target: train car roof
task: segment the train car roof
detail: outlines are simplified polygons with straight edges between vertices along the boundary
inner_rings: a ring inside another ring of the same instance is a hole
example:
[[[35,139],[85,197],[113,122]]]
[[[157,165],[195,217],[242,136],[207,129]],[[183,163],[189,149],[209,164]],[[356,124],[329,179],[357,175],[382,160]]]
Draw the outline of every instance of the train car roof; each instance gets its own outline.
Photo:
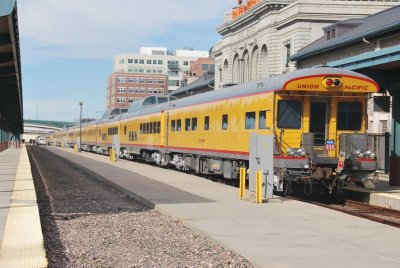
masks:
[[[202,103],[210,102],[233,97],[238,96],[249,95],[265,91],[273,91],[282,89],[287,82],[300,77],[323,75],[346,75],[371,80],[372,79],[364,75],[343,69],[324,67],[319,67],[317,68],[310,68],[299,70],[281,75],[264,78],[259,80],[241,84],[224,88],[188,97],[171,101],[169,103],[165,103],[148,107],[137,112],[127,113],[122,115],[121,119],[125,119],[131,117],[159,112],[165,110],[169,110]]]
[[[355,72],[342,69],[323,67],[319,67],[317,68],[311,68],[303,69],[277,76],[274,76],[250,82],[232,86],[180,99],[173,100],[165,103],[142,107],[138,110],[116,115],[110,119],[102,119],[82,124],[82,127],[87,126],[105,123],[110,123],[138,116],[151,114],[159,112],[193,105],[203,103],[215,101],[238,96],[249,95],[265,91],[273,91],[282,89],[287,82],[297,78],[310,76],[327,75],[344,75],[356,77],[373,81],[372,79],[364,75]],[[79,124],[78,124],[62,129],[64,130],[79,129]]]
[[[224,99],[238,96],[249,95],[265,91],[274,91],[282,89],[287,82],[300,77],[323,75],[346,75],[371,80],[373,80],[364,75],[343,69],[324,67],[319,67],[315,68],[311,68],[303,69],[288,73],[276,76],[273,76],[250,82],[219,89],[180,99],[173,100],[169,102],[165,103],[142,107],[138,110],[117,115],[110,119],[102,119],[81,125],[86,126],[102,123],[109,123],[134,117],[143,115],[147,115],[160,112],[207,102],[211,102]],[[79,125],[75,125],[74,127],[79,127]]]

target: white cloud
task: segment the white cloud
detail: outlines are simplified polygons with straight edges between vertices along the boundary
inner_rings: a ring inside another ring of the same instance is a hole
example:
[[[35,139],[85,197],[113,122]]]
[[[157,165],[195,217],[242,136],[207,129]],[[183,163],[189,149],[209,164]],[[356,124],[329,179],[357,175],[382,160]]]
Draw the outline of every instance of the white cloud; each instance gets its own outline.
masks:
[[[180,24],[186,26],[192,24],[194,33],[200,24],[215,20],[222,23],[226,10],[235,5],[235,1],[231,0],[174,0],[170,1],[164,0],[79,0],[18,0],[19,28],[24,55],[28,57],[109,57],[118,53],[136,51],[141,46],[148,46],[152,37],[166,34],[172,31],[179,31]],[[216,24],[210,31],[215,33]]]

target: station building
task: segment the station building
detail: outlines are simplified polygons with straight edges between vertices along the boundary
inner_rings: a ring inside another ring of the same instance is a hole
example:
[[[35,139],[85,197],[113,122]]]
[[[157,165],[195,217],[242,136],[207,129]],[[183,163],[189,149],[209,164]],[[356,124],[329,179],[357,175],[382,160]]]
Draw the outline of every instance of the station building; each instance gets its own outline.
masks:
[[[221,40],[214,45],[212,53],[215,58],[215,89],[221,88],[224,84],[235,83],[243,83],[296,70],[296,65],[290,60],[291,56],[304,47],[317,40],[323,36],[323,28],[341,20],[362,18],[368,15],[390,8],[399,4],[399,0],[389,0],[385,1],[373,0],[358,1],[354,0],[250,0],[246,1],[238,1],[239,5],[226,13],[224,23],[216,29],[221,36]],[[336,31],[330,31],[332,36],[336,35]]]
[[[399,54],[399,49],[395,47],[400,45],[400,16],[396,17],[395,13],[400,15],[400,5],[377,13],[364,18],[341,21],[330,25],[322,29],[324,36],[302,49],[291,58],[296,64],[299,69],[317,66],[327,66],[344,68],[363,73],[372,77],[377,81],[381,81],[381,94],[373,94],[369,100],[368,112],[369,117],[368,128],[369,133],[378,133],[391,132],[391,118],[390,114],[391,110],[390,92],[391,88],[385,85],[387,82],[382,81],[389,78],[379,76],[371,72],[370,66],[358,63],[345,64],[350,58],[355,57],[365,58],[371,62],[370,55],[375,54],[379,54],[380,63],[375,65],[375,70],[386,71],[392,70],[395,66],[400,64],[400,62],[393,57],[395,53]]]
[[[20,136],[23,132],[23,104],[22,93],[21,70],[19,35],[18,24],[17,5],[15,0],[2,0],[0,7],[0,152],[12,146],[18,146]]]
[[[201,51],[190,49],[178,49],[173,52],[168,51],[166,47],[142,47],[139,54],[122,54],[114,56],[114,67],[113,69],[114,73],[131,73],[143,75],[167,75],[168,79],[167,85],[168,87],[168,91],[171,92],[175,90],[181,86],[181,82],[185,74],[189,73],[191,63],[199,58],[205,58],[209,57],[209,51]]]
[[[322,30],[323,36],[291,57],[296,63],[298,68],[304,68],[324,65],[332,67],[346,69],[362,73],[374,79],[379,85],[381,92],[370,97],[368,110],[369,132],[374,133],[391,132],[390,153],[390,181],[396,181],[396,185],[400,185],[400,59],[400,5],[393,7],[361,19],[341,21],[327,26]]]

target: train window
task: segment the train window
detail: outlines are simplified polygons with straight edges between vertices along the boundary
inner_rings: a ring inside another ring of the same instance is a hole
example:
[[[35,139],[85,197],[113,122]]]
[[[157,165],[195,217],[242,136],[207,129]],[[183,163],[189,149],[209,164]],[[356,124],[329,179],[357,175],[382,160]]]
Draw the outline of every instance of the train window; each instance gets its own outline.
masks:
[[[128,134],[127,133],[127,126],[124,126],[124,135]]]
[[[280,100],[278,103],[278,128],[291,129],[300,129],[301,127],[302,109],[302,103],[301,101],[289,100]]]
[[[177,131],[181,131],[181,119],[178,119],[177,122],[176,129]]]
[[[140,124],[140,134],[143,134],[143,124]]]
[[[245,121],[245,129],[255,129],[256,113],[254,112],[246,112]]]
[[[222,117],[222,130],[227,130],[228,128],[228,116],[227,114],[223,114]]]
[[[204,130],[209,130],[209,116],[205,116],[204,121]]]
[[[150,96],[146,98],[145,98],[142,103],[142,106],[144,106],[156,104],[157,101],[155,96]]]
[[[197,130],[197,118],[192,118],[192,121],[191,124],[192,122],[191,129],[193,131]]]
[[[360,130],[361,128],[362,116],[362,106],[361,102],[340,102],[338,103],[337,128],[339,130]]]
[[[266,119],[266,111],[260,111],[259,114],[259,129],[265,129],[267,128]]]
[[[148,123],[150,124],[150,129],[149,131],[151,134],[156,132],[154,130],[155,128],[154,123],[152,122]]]
[[[161,123],[159,120],[156,124],[156,133],[160,134],[161,130]]]
[[[186,118],[185,121],[185,131],[190,131],[190,118]]]
[[[171,120],[171,130],[173,133],[176,129],[176,121],[175,120]]]

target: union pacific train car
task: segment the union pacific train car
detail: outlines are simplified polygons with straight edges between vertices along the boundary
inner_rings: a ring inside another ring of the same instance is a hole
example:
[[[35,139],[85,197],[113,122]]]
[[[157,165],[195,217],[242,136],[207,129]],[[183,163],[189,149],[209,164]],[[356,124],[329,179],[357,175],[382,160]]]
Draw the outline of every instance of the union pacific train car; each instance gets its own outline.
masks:
[[[130,111],[111,119],[93,122],[82,127],[82,149],[108,154],[114,139],[120,143],[120,156],[128,158],[142,158],[160,165],[172,165],[179,169],[190,170],[204,174],[218,174],[228,179],[238,179],[240,167],[249,167],[249,145],[251,133],[266,134],[273,135],[275,140],[274,157],[274,190],[283,191],[297,186],[307,192],[314,186],[318,186],[330,193],[341,191],[343,183],[350,181],[366,182],[374,176],[377,164],[372,144],[368,144],[366,133],[367,125],[366,102],[368,94],[380,91],[378,85],[366,76],[346,70],[327,68],[311,68],[196,95],[182,99],[168,99],[164,97],[151,96],[132,105]],[[65,136],[76,137],[77,127],[66,130]]]

